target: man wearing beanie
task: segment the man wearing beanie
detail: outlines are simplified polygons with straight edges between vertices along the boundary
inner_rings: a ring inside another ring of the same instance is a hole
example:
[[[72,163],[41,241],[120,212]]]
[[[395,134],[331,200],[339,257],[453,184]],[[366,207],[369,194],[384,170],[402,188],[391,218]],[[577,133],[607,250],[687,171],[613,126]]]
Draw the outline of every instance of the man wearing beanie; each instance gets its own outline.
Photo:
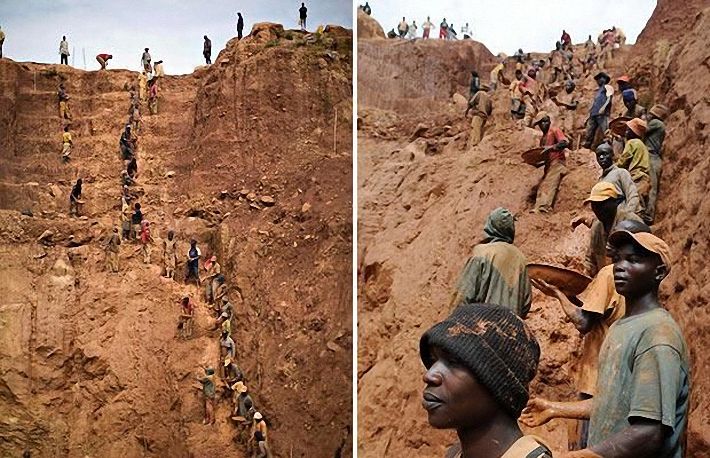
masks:
[[[531,287],[527,272],[525,256],[513,244],[515,233],[515,219],[509,210],[499,207],[490,212],[484,227],[485,238],[481,244],[476,245],[460,276],[457,287],[450,305],[454,306],[464,303],[485,303],[501,305],[511,310],[524,319],[530,309],[531,301]]]
[[[567,454],[567,458],[596,457],[629,457],[680,458],[684,456],[684,436],[686,428],[690,394],[690,373],[687,347],[679,326],[661,304],[658,297],[659,285],[671,269],[670,249],[663,240],[649,233],[633,233],[626,231],[616,231],[608,239],[613,253],[615,290],[625,298],[626,314],[610,327],[600,352],[598,380],[594,399],[575,402],[554,402],[543,399],[531,399],[521,418],[522,423],[532,427],[541,425],[553,418],[590,419],[589,448]]]
[[[422,405],[427,411],[429,423],[436,429],[456,429],[460,442],[447,451],[446,458],[551,458],[551,452],[536,437],[523,435],[516,421],[529,398],[528,387],[536,372],[540,354],[539,346],[534,336],[521,319],[505,307],[488,304],[462,304],[450,316],[427,331],[420,339],[420,356],[427,370],[423,377],[426,387],[423,393]]]

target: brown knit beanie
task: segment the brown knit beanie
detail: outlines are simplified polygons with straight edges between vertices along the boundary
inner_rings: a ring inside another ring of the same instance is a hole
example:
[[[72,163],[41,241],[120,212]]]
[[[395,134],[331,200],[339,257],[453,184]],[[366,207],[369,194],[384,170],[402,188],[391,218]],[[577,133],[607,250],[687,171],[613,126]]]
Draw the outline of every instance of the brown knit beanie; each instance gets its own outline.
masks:
[[[485,386],[502,407],[517,420],[529,397],[528,390],[529,384],[536,374],[540,353],[540,348],[533,334],[519,317],[505,307],[487,304],[465,304],[456,308],[448,318],[432,327],[420,338],[420,356],[427,369],[434,363],[430,348],[435,346],[449,353],[461,361],[471,371],[478,382]]]

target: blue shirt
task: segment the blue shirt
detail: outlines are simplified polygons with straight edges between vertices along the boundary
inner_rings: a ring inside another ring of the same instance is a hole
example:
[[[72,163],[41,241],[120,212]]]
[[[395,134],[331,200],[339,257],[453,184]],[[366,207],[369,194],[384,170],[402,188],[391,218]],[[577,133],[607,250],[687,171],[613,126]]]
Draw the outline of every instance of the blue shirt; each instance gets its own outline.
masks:
[[[590,111],[591,116],[602,115],[610,116],[611,111],[611,105],[612,107],[611,97],[613,94],[613,88],[609,85],[604,85],[599,88],[595,96],[593,104]],[[599,113],[599,109],[603,106],[608,97],[610,99],[603,113]]]

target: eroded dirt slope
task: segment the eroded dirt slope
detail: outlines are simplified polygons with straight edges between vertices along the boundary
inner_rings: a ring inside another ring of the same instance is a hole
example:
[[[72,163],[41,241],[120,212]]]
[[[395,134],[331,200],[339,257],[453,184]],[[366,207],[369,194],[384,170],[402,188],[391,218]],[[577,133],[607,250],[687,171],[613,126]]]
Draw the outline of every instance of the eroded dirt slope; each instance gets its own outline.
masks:
[[[418,338],[432,324],[447,315],[451,289],[473,246],[481,240],[483,220],[494,207],[506,206],[519,215],[515,241],[530,261],[545,261],[580,269],[589,233],[583,226],[571,232],[569,222],[577,213],[600,171],[590,150],[571,151],[568,161],[569,174],[563,179],[553,215],[529,215],[534,202],[534,189],[543,172],[523,164],[519,153],[536,144],[540,132],[515,129],[507,114],[509,103],[507,91],[497,91],[493,97],[494,114],[482,143],[466,152],[467,124],[462,118],[467,88],[459,78],[475,67],[486,81],[485,58],[452,63],[429,43],[374,40],[359,41],[358,136],[359,331],[358,366],[359,432],[358,445],[360,456],[442,456],[447,445],[454,441],[454,433],[432,431],[420,406],[422,366],[418,354]],[[614,77],[628,72],[648,107],[655,102],[667,104],[672,112],[666,122],[668,130],[658,218],[654,230],[671,244],[675,265],[662,287],[663,301],[682,327],[692,351],[693,385],[687,456],[701,456],[710,446],[708,418],[708,359],[703,350],[709,339],[706,329],[710,322],[707,310],[709,268],[701,262],[709,247],[707,232],[710,210],[704,196],[708,191],[709,163],[706,150],[708,108],[708,15],[707,2],[671,7],[678,2],[661,1],[636,47],[619,51],[607,70]],[[579,333],[565,320],[558,304],[535,291],[532,310],[527,320],[539,339],[543,351],[538,374],[532,386],[533,393],[556,399],[574,399],[574,364],[580,348]],[[382,69],[404,67],[423,60],[431,68],[448,65],[462,65],[461,73],[431,75],[416,71],[404,72],[406,91],[391,96],[374,83]],[[556,420],[534,431],[559,451],[566,449],[566,423]],[[577,82],[584,98],[590,99],[596,84],[589,78]],[[682,38],[670,23],[682,21]],[[453,52],[461,43],[439,43]],[[434,88],[450,88],[431,96]]]
[[[123,84],[134,81],[137,74],[127,71],[85,72],[60,66],[0,61],[0,277],[0,412],[0,455],[19,456],[26,447],[36,456],[174,456],[178,457],[245,456],[245,449],[232,440],[236,430],[229,418],[231,402],[218,401],[216,426],[202,426],[201,394],[193,387],[203,365],[218,364],[219,344],[201,290],[161,278],[160,244],[169,227],[176,230],[181,261],[191,237],[198,239],[203,255],[217,254],[225,271],[236,311],[233,323],[238,359],[258,408],[267,416],[275,456],[349,456],[351,436],[351,160],[352,93],[351,32],[334,26],[317,40],[264,23],[242,42],[231,41],[211,66],[182,77],[167,77],[162,81],[158,116],[145,116],[138,149],[139,183],[135,188],[156,238],[152,264],[144,265],[135,245],[121,245],[121,272],[114,276],[104,271],[100,241],[118,221],[120,196],[118,140],[130,102]],[[65,80],[73,112],[74,153],[69,165],[60,163],[61,127],[56,108],[56,89],[60,79]],[[186,292],[198,301],[196,333],[190,341],[176,339],[177,301]],[[79,175],[84,178],[85,219],[67,217],[70,186]],[[47,229],[54,233],[49,244],[35,241]]]

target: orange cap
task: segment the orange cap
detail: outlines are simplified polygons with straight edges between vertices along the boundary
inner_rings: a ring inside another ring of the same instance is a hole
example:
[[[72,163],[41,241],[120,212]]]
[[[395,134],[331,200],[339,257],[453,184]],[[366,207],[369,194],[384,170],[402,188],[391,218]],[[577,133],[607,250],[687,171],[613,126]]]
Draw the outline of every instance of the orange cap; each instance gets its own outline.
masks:
[[[670,272],[671,268],[671,262],[670,249],[664,240],[654,235],[646,232],[632,233],[628,231],[616,231],[610,235],[608,241],[611,246],[616,247],[625,242],[632,242],[651,252],[658,254],[666,268],[667,272]]]
[[[599,202],[604,201],[611,198],[616,198],[620,196],[620,194],[615,185],[611,183],[602,181],[595,184],[591,190],[590,195],[586,200],[585,198],[584,204],[591,202]]]
[[[630,83],[630,77],[627,75],[623,75],[616,79],[617,82],[623,82]]]
[[[635,134],[641,138],[645,136],[647,129],[647,125],[645,121],[639,118],[635,118],[626,122],[627,127],[632,130]]]

